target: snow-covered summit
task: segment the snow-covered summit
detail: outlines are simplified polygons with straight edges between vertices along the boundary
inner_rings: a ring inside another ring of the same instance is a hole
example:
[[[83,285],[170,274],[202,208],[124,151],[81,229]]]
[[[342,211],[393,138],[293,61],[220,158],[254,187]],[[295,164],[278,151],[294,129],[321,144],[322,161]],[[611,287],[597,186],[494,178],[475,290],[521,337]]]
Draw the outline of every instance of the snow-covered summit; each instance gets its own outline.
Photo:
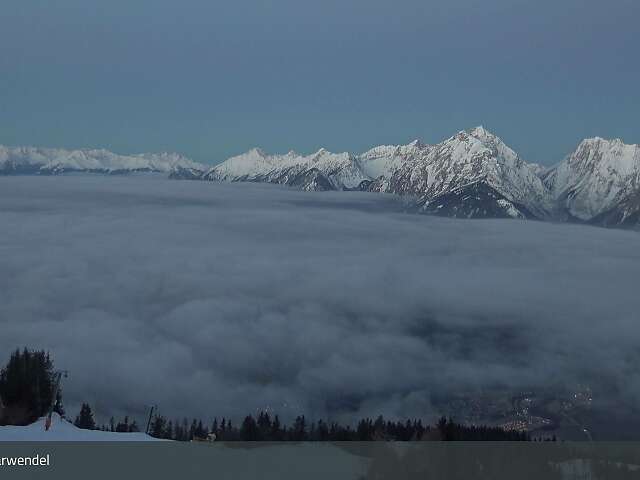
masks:
[[[482,127],[477,127],[470,130],[462,131],[435,145],[427,145],[414,143],[395,149],[390,157],[385,159],[385,164],[391,166],[389,174],[372,186],[373,190],[420,197],[425,206],[439,197],[457,192],[462,188],[481,182],[497,192],[495,199],[501,198],[505,202],[512,202],[508,211],[513,212],[517,204],[524,206],[529,212],[523,216],[532,215],[542,217],[547,215],[549,203],[545,188],[535,171],[498,137]],[[486,192],[486,189],[476,190],[473,196],[462,195],[469,202],[478,197],[478,192]],[[494,201],[493,193],[491,199],[478,199],[482,204],[486,201]],[[371,151],[364,154],[368,158],[373,156]],[[379,155],[377,162],[382,161]]]
[[[589,220],[616,207],[620,203],[637,194],[640,190],[640,146],[625,144],[619,139],[608,140],[598,137],[594,137],[582,141],[574,151],[555,167],[548,171],[544,179],[552,194],[571,216],[584,220]]]

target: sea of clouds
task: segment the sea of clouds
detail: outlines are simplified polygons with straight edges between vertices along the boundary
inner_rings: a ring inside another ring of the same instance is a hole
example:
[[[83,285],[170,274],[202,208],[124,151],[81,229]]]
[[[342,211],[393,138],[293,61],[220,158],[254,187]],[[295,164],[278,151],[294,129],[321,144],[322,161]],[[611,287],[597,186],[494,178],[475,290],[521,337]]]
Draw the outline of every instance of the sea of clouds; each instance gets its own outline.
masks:
[[[148,405],[156,403],[167,416],[240,416],[267,407],[287,418],[299,414],[345,418],[382,413],[397,418],[435,416],[434,396],[491,389],[587,383],[593,387],[596,405],[630,416],[640,402],[640,233],[573,225],[503,220],[455,220],[402,213],[402,203],[390,196],[360,193],[306,193],[268,185],[172,181],[152,175],[118,177],[77,175],[60,177],[0,177],[0,361],[5,362],[13,348],[26,346],[51,350],[57,366],[70,370],[63,389],[69,410],[88,400],[102,419],[114,414],[143,415]]]

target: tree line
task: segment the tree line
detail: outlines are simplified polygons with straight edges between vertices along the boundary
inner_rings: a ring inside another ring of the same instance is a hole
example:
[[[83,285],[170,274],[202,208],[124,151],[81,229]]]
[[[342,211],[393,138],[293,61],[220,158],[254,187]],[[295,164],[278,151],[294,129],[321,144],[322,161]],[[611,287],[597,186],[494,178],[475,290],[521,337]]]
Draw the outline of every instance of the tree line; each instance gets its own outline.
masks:
[[[478,426],[465,426],[443,416],[435,426],[423,425],[422,420],[393,421],[384,419],[382,415],[375,419],[367,418],[360,420],[355,428],[335,422],[329,422],[321,420],[309,422],[304,416],[297,416],[288,426],[282,423],[278,415],[272,415],[267,412],[261,412],[256,417],[249,415],[237,426],[229,419],[216,417],[210,425],[198,419],[171,420],[162,415],[154,415],[149,426],[149,435],[158,438],[179,441],[203,441],[207,440],[226,441],[270,441],[275,442],[298,441],[413,441],[432,440],[455,441],[530,441],[530,437],[526,432],[508,431],[498,427]],[[129,423],[128,417],[116,424],[112,418],[109,426],[98,427],[88,404],[84,404],[74,424],[80,428],[122,432],[140,431],[135,422]]]
[[[172,420],[157,414],[149,421],[148,432],[152,437],[182,441],[206,440],[229,441],[407,441],[433,440],[456,441],[527,441],[531,438],[526,432],[508,431],[498,427],[462,425],[444,417],[435,425],[423,425],[422,420],[391,421],[382,417],[361,419],[354,427],[333,421],[316,420],[310,421],[302,415],[285,425],[278,415],[262,412],[256,416],[248,415],[237,426],[228,418],[215,419],[210,423],[197,419]],[[46,351],[32,351],[25,349],[13,352],[6,366],[0,370],[0,424],[26,425],[47,414],[51,408],[64,417],[65,413],[60,388],[55,394],[55,373],[53,361]],[[127,417],[119,421],[111,418],[108,425],[98,425],[89,404],[84,402],[73,423],[79,428],[119,432],[135,432],[143,430]]]
[[[77,427],[83,429],[96,430],[125,433],[139,432],[140,430],[135,419],[131,421],[127,415],[122,421],[116,421],[114,417],[111,417],[108,425],[104,424],[100,426],[96,423],[91,407],[88,403],[83,403],[79,413],[75,418],[73,424]]]
[[[271,415],[267,412],[261,412],[256,417],[249,415],[238,425],[232,424],[231,420],[215,418],[210,426],[199,420],[172,421],[161,415],[154,416],[149,434],[158,438],[186,441],[213,439],[217,441],[271,441],[275,442],[292,441],[421,441],[425,440],[462,441],[530,441],[530,436],[525,432],[507,431],[498,427],[476,426],[466,426],[444,417],[434,426],[424,425],[420,419],[401,421],[385,420],[382,414],[375,419],[367,418],[362,419],[354,426],[320,420],[310,422],[303,416],[297,416],[288,426],[282,423],[278,415]]]

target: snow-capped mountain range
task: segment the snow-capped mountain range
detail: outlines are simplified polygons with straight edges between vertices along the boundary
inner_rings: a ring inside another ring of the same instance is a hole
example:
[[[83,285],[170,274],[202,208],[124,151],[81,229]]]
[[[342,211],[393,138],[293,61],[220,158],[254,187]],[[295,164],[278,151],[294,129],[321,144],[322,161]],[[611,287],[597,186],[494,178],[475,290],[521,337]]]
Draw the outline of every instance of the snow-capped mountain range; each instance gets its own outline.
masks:
[[[359,190],[415,196],[417,208],[424,212],[470,217],[546,217],[551,207],[546,194],[546,189],[534,166],[527,164],[498,138],[483,128],[478,127],[467,132],[461,132],[437,145],[426,145],[417,140],[407,145],[395,146],[379,146],[359,155],[344,153],[335,154],[322,149],[311,155],[302,155],[292,152],[282,155],[268,155],[258,148],[229,159],[205,172],[202,178],[206,180],[270,182],[293,186],[306,190]],[[471,203],[469,195],[475,200]]]
[[[203,172],[207,168],[178,154],[172,153],[147,153],[132,155],[121,155],[102,149],[90,149],[72,150],[48,148],[24,147],[8,147],[0,145],[0,175],[21,174],[33,174],[52,175],[73,172],[88,172],[114,174],[136,172],[159,172],[168,173],[178,168]]]
[[[405,145],[387,145],[375,147],[361,154],[333,153],[323,149],[309,155],[292,152],[282,155],[270,155],[256,148],[211,167],[200,164],[176,154],[119,155],[103,150],[68,150],[25,147],[0,147],[0,174],[57,174],[76,171],[115,173],[146,171],[169,173],[169,178],[234,182],[238,181],[276,183],[307,191],[354,190],[395,194],[408,198],[413,210],[423,213],[469,218],[531,218],[545,220],[585,222],[609,226],[640,226],[640,145],[625,145],[621,140],[586,139],[569,155],[551,169],[526,162],[497,136],[481,126],[465,131],[461,131],[437,144],[427,145],[417,140]]]
[[[388,193],[412,197],[416,209],[423,213],[470,218],[532,218],[550,220],[589,222],[606,225],[638,225],[640,209],[640,146],[626,145],[619,140],[589,139],[583,141],[574,152],[551,169],[526,162],[498,137],[481,126],[467,131],[461,131],[436,145],[427,145],[417,140],[405,145],[377,146],[362,154],[332,153],[322,149],[310,155],[302,155],[292,152],[282,155],[269,155],[259,149],[254,149],[214,166],[197,178],[214,181],[244,181],[278,183],[306,190],[357,190]],[[173,178],[194,178],[175,171]]]

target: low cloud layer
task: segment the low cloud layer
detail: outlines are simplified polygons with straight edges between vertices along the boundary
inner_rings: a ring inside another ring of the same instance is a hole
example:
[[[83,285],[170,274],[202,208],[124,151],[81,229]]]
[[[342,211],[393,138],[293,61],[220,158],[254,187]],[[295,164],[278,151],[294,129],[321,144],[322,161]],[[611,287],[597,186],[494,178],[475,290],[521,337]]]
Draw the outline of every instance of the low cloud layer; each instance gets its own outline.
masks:
[[[152,176],[115,177],[0,177],[0,352],[4,361],[18,345],[50,349],[58,366],[70,370],[64,393],[70,407],[89,400],[101,417],[125,413],[141,415],[148,404],[157,403],[166,415],[238,416],[267,406],[285,416],[297,415],[341,417],[382,413],[394,417],[434,415],[433,395],[481,391],[487,388],[564,385],[586,381],[595,388],[597,402],[630,414],[640,400],[640,330],[639,319],[640,238],[639,233],[568,225],[511,221],[463,221],[404,214],[400,203],[391,197],[358,193],[308,193],[261,185],[171,181]]]

